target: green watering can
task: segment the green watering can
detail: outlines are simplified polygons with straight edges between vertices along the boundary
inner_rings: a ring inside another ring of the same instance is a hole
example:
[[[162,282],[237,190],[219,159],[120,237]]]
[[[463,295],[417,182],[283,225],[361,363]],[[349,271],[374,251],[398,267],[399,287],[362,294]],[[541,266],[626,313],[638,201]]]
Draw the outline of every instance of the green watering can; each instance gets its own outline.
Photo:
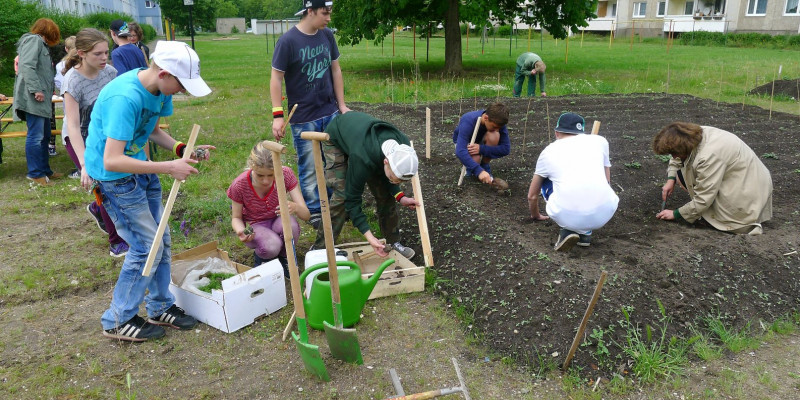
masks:
[[[383,262],[370,279],[362,279],[360,267],[355,263],[348,261],[337,261],[337,266],[348,266],[349,270],[339,270],[338,278],[342,305],[342,318],[343,327],[350,327],[356,324],[360,319],[361,311],[384,270],[396,261],[391,258]],[[323,321],[333,325],[334,321],[330,284],[328,271],[315,275],[311,288],[309,297],[303,299],[308,325],[315,329],[320,330],[324,329]],[[329,267],[327,262],[314,265],[303,272],[299,280],[303,287],[307,275],[316,270]]]

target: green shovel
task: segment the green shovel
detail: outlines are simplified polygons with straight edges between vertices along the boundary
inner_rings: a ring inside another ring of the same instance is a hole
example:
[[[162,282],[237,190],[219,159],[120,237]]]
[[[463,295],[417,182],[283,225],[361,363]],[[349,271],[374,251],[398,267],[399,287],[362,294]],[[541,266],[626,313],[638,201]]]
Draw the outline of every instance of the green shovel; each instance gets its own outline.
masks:
[[[335,253],[326,182],[324,177],[323,164],[320,146],[320,141],[327,141],[329,138],[327,133],[306,131],[301,133],[301,139],[311,140],[315,166],[316,177],[319,190],[320,204],[328,267],[328,272],[331,288],[331,296],[335,326],[324,320],[324,328],[331,353],[334,358],[347,362],[358,364],[363,364],[360,347],[355,329],[347,329],[343,327],[343,313],[338,280],[338,270]]]
[[[279,204],[285,244],[289,266],[290,279],[297,323],[300,336],[292,332],[296,345],[307,371],[325,381],[331,381],[318,347],[308,343],[308,328],[306,322],[306,318],[300,286],[299,274],[296,262],[290,216],[287,204],[286,191],[281,159],[281,154],[286,152],[285,146],[275,142],[265,141],[259,144],[269,149],[272,154],[275,176],[275,185],[278,191]]]

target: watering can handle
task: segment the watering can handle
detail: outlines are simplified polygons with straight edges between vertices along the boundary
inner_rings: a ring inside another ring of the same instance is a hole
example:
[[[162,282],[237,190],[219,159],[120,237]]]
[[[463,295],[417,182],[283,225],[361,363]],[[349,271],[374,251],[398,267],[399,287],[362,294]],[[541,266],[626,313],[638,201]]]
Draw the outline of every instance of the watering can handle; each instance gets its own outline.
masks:
[[[306,269],[300,276],[300,281],[301,291],[305,290],[304,286],[305,280],[308,274],[319,269],[326,268],[328,266],[327,262],[323,262],[312,266]],[[360,269],[357,264],[349,261],[337,261],[337,266],[348,266],[352,269],[358,270],[360,274]]]

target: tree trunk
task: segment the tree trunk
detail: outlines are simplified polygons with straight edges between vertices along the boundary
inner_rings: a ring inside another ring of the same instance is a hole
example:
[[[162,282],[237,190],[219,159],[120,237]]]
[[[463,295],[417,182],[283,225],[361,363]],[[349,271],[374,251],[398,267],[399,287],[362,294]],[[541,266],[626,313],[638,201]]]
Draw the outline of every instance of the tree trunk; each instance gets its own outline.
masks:
[[[461,36],[459,22],[459,10],[460,0],[448,0],[448,7],[445,18],[445,70],[452,74],[460,74],[463,72],[462,59]]]

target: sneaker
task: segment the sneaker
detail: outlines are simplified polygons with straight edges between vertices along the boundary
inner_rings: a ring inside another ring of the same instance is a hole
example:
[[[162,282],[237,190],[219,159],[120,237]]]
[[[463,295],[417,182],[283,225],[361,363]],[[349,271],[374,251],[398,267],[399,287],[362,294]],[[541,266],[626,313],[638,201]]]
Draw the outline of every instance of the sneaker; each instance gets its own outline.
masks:
[[[123,241],[123,242],[112,244],[110,246],[110,256],[117,258],[123,257],[128,253],[129,249],[129,245]]]
[[[392,246],[392,248],[402,255],[404,257],[408,259],[410,259],[414,257],[415,253],[415,251],[409,247],[404,246],[400,243],[399,242],[395,242]]]
[[[288,258],[284,256],[279,256],[277,258],[283,268],[284,277],[289,280],[290,276],[288,266]]]
[[[149,339],[155,339],[163,337],[166,334],[164,328],[149,323],[137,314],[134,317],[117,327],[103,331],[103,336],[124,341],[137,342],[143,342]]]
[[[50,175],[48,175],[48,178],[52,180],[53,179],[55,179],[60,178],[64,176],[64,174],[59,172],[54,172]]]
[[[314,229],[318,229],[321,223],[322,219],[321,214],[317,213],[311,214],[309,219],[308,222]]]
[[[579,234],[579,239],[577,243],[576,242],[577,246],[584,247],[590,247],[592,238],[591,234],[593,233],[589,232],[585,234]]]
[[[556,243],[554,247],[555,251],[569,251],[580,239],[580,235],[574,232],[565,229],[561,229]]]
[[[47,187],[52,186],[55,184],[47,177],[33,178],[29,176],[26,176],[27,179],[32,181],[36,183],[40,186]]]
[[[55,145],[48,145],[48,150],[49,156],[57,156],[56,148]]]
[[[183,330],[187,330],[196,326],[198,322],[195,318],[185,314],[185,311],[181,308],[174,304],[160,315],[156,317],[148,318],[148,322],[152,324],[172,327],[173,328]]]
[[[106,234],[108,234],[108,232],[98,207],[95,202],[93,202],[88,204],[86,208],[88,212],[92,215],[99,229]]]
[[[75,169],[67,175],[71,179],[80,179],[81,177],[81,171]]]

